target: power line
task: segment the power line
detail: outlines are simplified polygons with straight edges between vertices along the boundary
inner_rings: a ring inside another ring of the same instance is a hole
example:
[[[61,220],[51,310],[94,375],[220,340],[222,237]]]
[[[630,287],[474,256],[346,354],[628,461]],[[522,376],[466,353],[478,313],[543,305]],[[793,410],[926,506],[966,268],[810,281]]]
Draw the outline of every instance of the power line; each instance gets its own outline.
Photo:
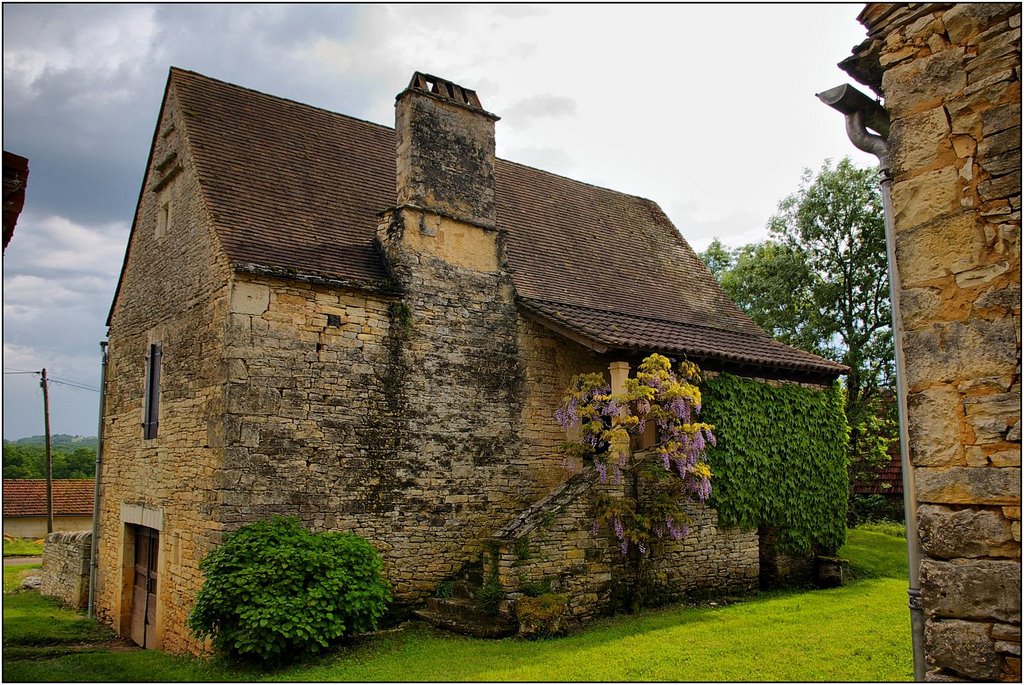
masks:
[[[96,392],[100,392],[99,388],[77,381],[53,376],[47,376],[47,382],[53,384]],[[3,371],[4,375],[12,375],[33,374],[38,375],[42,372],[36,371],[25,371],[12,369]]]

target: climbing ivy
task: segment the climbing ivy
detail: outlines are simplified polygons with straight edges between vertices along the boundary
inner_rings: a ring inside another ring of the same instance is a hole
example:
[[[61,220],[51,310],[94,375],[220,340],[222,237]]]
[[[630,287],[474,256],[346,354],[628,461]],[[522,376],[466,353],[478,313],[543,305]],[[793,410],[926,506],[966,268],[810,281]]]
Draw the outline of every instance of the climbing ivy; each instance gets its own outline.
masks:
[[[724,374],[702,383],[703,419],[716,427],[717,446],[707,449],[707,458],[714,474],[714,489],[711,502],[718,511],[721,524],[748,528],[777,527],[782,548],[792,552],[834,554],[844,542],[847,489],[847,445],[849,432],[845,418],[843,394],[838,382],[825,391],[789,384],[779,387]]]

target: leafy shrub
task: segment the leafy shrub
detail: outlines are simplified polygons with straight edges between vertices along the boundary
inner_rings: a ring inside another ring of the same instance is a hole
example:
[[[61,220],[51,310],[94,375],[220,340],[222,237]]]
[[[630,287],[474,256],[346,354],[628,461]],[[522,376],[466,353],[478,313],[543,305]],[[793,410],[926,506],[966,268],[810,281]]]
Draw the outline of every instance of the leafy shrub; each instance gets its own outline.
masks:
[[[520,576],[519,590],[525,595],[529,597],[537,597],[552,592],[552,582],[550,578],[539,581],[533,582],[526,580],[525,576]]]
[[[565,595],[548,593],[533,597],[521,597],[516,604],[516,615],[519,622],[519,633],[525,637],[550,636],[558,634],[562,628],[561,622],[568,605],[568,599]]]
[[[325,649],[340,638],[376,628],[390,598],[390,587],[381,577],[382,563],[375,549],[365,539],[350,533],[309,533],[293,518],[276,517],[249,525],[226,537],[225,542],[206,556],[199,566],[205,578],[187,623],[199,639],[210,637],[216,650],[231,656],[274,662]]]
[[[501,584],[497,574],[492,574],[486,580],[480,590],[477,597],[479,607],[485,613],[492,615],[496,615],[499,613],[500,603],[505,597],[505,591]]]
[[[445,599],[453,597],[454,587],[452,581],[443,581],[436,587],[434,595],[437,598]]]

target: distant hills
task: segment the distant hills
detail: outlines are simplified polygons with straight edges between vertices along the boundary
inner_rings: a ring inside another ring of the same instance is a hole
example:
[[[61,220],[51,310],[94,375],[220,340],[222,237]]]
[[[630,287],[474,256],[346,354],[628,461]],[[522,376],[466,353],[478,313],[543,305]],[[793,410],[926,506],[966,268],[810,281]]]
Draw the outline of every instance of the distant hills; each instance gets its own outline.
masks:
[[[69,448],[73,449],[82,448],[96,449],[98,441],[96,436],[83,436],[64,434],[51,435],[51,448]],[[15,440],[11,440],[3,439],[3,444],[8,445],[45,445],[45,435],[36,435]]]

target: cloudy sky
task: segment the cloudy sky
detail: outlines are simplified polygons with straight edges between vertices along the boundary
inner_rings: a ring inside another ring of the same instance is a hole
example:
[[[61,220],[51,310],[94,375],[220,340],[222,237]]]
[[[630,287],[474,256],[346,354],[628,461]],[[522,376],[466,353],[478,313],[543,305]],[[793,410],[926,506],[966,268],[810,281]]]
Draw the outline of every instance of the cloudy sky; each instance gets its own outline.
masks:
[[[50,375],[95,388],[99,383],[99,342],[121,264],[168,68],[173,65],[258,90],[392,126],[394,98],[417,69],[475,89],[485,108],[501,116],[496,135],[498,156],[658,201],[694,248],[701,251],[715,236],[734,246],[764,238],[766,222],[781,198],[797,189],[802,171],[848,154],[864,166],[874,161],[847,142],[839,115],[819,103],[813,93],[851,80],[835,66],[865,34],[855,18],[862,5],[762,5],[548,6],[510,5],[37,5],[3,4],[3,149],[30,158],[26,206],[3,260],[3,437],[10,439],[43,433],[41,393],[36,376],[14,372],[47,368]],[[96,434],[98,392],[60,384],[50,392],[53,433]]]

